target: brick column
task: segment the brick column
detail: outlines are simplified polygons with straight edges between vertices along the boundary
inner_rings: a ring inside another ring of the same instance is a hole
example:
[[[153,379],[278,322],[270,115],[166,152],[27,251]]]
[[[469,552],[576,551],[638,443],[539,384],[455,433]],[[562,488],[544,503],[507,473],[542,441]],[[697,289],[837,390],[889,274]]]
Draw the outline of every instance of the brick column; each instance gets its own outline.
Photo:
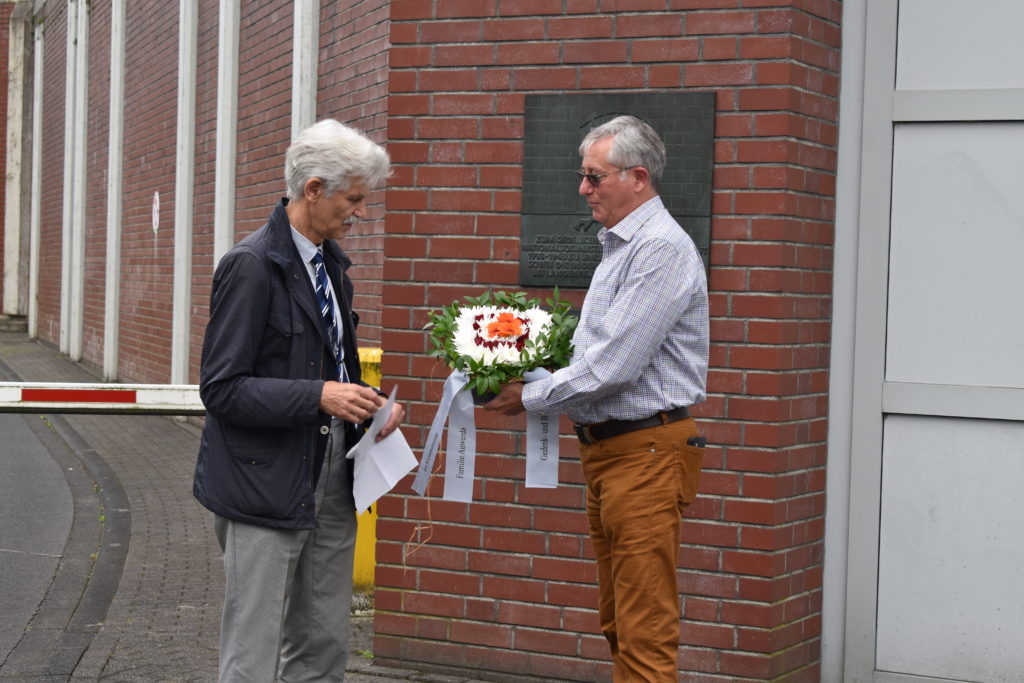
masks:
[[[426,357],[425,314],[453,299],[492,288],[517,289],[524,96],[533,93],[698,89],[716,92],[717,106],[711,263],[712,364],[708,400],[696,412],[711,443],[698,500],[684,522],[679,575],[684,612],[680,670],[687,680],[817,680],[819,658],[832,235],[841,4],[828,0],[778,2],[750,9],[716,9],[726,3],[677,0],[517,0],[437,3],[411,0],[391,3],[388,141],[398,170],[386,197],[383,372],[410,407],[409,440],[418,448],[434,414],[446,370]],[[439,479],[424,499],[410,494],[405,484],[380,504],[375,655],[432,667],[488,670],[501,679],[607,680],[608,650],[597,628],[594,566],[585,524],[578,451],[563,418],[561,487],[553,492],[523,488],[523,420],[500,419],[477,410],[479,437],[475,503],[468,505],[441,501]]]

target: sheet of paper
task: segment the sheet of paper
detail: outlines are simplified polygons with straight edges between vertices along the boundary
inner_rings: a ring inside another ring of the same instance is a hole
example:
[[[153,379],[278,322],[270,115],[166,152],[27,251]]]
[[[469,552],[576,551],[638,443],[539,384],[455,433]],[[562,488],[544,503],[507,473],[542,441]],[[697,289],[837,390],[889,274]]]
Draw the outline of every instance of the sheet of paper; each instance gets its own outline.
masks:
[[[346,457],[354,459],[354,481],[353,490],[355,501],[356,512],[361,513],[382,496],[388,492],[407,474],[416,467],[417,461],[399,428],[379,442],[374,442],[380,430],[386,423],[395,401],[396,391],[393,389],[385,406],[378,410],[370,427],[359,443],[349,450]]]
[[[397,385],[389,395],[385,405],[380,408],[374,415],[370,425],[363,437],[359,442],[348,451],[346,457],[350,459],[354,458],[356,453],[360,447],[368,441],[373,443],[380,431],[387,422],[393,408],[397,391]]]

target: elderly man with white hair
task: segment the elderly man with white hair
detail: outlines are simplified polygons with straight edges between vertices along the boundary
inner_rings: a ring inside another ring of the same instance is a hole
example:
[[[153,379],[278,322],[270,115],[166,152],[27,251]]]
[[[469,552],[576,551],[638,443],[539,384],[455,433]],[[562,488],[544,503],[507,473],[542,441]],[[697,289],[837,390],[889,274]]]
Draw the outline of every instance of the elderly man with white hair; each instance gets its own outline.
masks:
[[[357,130],[328,118],[302,131],[285,153],[286,198],[277,203],[266,224],[237,244],[219,263],[214,278],[200,370],[200,392],[207,411],[194,478],[194,496],[214,514],[214,529],[224,553],[226,588],[220,640],[220,681],[342,681],[345,671],[356,529],[351,468],[345,452],[361,438],[367,422],[385,402],[381,394],[361,381],[355,333],[359,317],[351,310],[353,286],[346,272],[351,262],[336,243],[365,212],[366,195],[390,174],[390,162],[385,151]],[[384,438],[398,427],[405,411],[396,404],[378,438]]]

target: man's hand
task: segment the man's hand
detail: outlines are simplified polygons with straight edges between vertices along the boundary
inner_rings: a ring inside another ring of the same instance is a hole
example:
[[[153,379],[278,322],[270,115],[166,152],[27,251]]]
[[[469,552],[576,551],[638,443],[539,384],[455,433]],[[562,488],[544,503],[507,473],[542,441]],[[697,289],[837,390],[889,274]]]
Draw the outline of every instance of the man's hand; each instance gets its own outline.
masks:
[[[404,407],[396,402],[393,406],[387,422],[377,435],[376,442],[380,442],[398,428],[404,417]],[[382,405],[386,400],[381,397]]]
[[[333,416],[352,423],[360,424],[373,415],[384,403],[384,399],[377,394],[373,389],[355,384],[328,381],[324,383],[320,401],[320,409]]]
[[[526,410],[522,402],[522,395],[524,384],[521,382],[513,382],[502,386],[497,396],[482,407],[486,410],[498,412],[501,414],[511,416],[518,415]]]

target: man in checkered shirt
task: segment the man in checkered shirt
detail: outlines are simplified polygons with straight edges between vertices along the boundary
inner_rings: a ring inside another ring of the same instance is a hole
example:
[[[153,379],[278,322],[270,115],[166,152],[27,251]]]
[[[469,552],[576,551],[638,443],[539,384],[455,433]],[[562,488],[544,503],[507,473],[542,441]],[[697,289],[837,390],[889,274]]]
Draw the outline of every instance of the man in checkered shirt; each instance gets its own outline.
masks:
[[[705,445],[687,408],[704,400],[708,359],[708,305],[705,268],[693,241],[665,209],[657,190],[666,164],[665,148],[655,130],[633,116],[620,116],[592,130],[582,141],[579,194],[587,200],[594,220],[604,226],[597,234],[604,250],[584,302],[571,365],[540,381],[508,384],[485,408],[508,416],[524,412],[565,413],[574,421],[587,488],[587,517],[598,566],[600,622],[612,652],[614,681],[677,681],[680,608],[676,575],[680,516],[694,499]]]

